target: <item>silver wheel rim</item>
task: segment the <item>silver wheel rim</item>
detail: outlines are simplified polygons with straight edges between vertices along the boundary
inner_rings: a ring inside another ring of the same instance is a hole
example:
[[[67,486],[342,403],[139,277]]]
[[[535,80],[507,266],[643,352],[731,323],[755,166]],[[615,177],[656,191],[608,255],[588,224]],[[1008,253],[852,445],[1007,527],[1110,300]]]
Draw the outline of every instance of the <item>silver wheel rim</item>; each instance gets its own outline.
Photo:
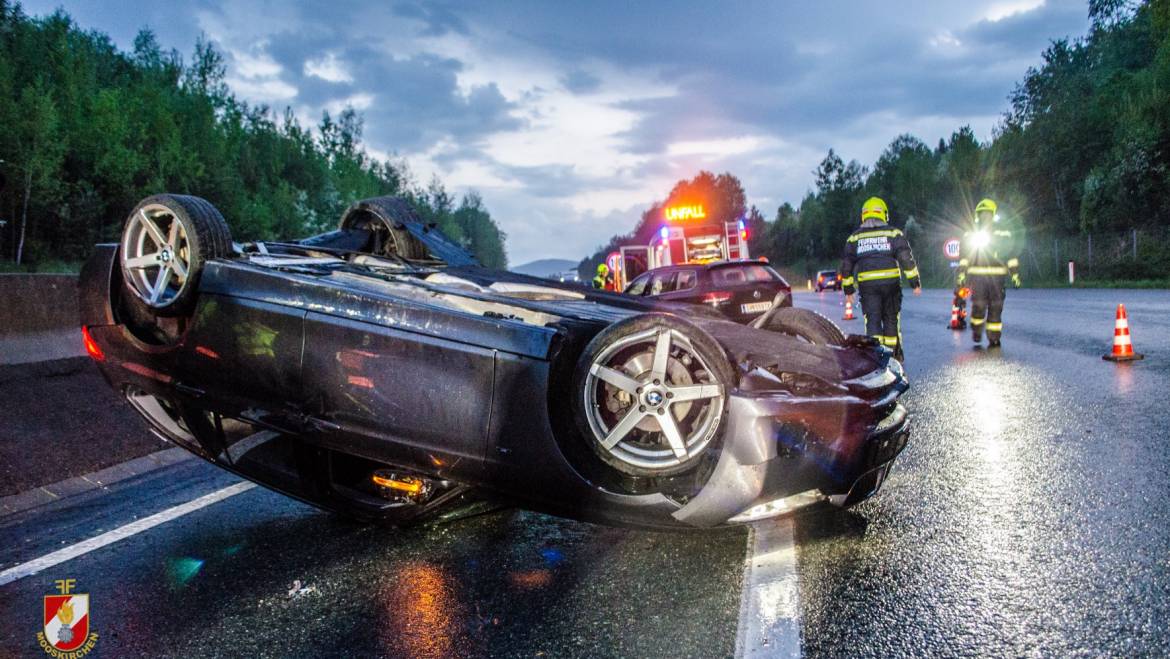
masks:
[[[682,333],[666,328],[654,328],[627,337],[606,348],[592,363],[584,387],[586,416],[596,442],[602,450],[621,462],[641,469],[662,470],[683,464],[702,453],[710,443],[718,429],[724,405],[724,391],[711,368]]]
[[[186,228],[170,209],[160,204],[150,204],[138,210],[129,222],[124,232],[121,250],[121,263],[124,275],[135,294],[151,307],[162,308],[174,302],[187,284],[190,264],[190,249]]]

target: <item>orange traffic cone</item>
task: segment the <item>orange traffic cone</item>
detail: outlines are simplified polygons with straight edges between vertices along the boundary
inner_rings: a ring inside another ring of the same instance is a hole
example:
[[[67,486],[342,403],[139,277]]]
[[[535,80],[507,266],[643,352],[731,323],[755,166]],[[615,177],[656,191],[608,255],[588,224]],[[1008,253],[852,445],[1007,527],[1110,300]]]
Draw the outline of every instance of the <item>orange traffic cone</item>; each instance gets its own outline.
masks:
[[[1104,355],[1103,359],[1116,362],[1139,360],[1145,356],[1134,352],[1130,335],[1126,310],[1123,304],[1119,304],[1116,315],[1114,339],[1111,354]]]
[[[957,305],[952,305],[952,311],[950,321],[948,327],[949,329],[956,330],[961,329],[960,325],[959,316],[959,310]]]
[[[845,306],[845,310],[843,318],[845,320],[854,320],[855,318],[853,311],[853,306],[851,300],[846,300]]]

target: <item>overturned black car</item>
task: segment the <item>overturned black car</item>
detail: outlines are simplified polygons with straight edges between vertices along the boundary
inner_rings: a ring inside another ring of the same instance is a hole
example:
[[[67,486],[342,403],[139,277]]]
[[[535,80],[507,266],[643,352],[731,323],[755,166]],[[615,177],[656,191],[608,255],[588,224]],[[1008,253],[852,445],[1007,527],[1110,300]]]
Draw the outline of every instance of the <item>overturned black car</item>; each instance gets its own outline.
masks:
[[[815,501],[849,506],[875,494],[907,440],[909,419],[898,399],[908,386],[903,371],[887,349],[864,337],[847,337],[828,319],[778,302],[749,326],[739,325],[700,305],[642,300],[480,267],[464,250],[418,218],[403,199],[386,197],[360,201],[344,213],[337,231],[293,242],[236,244],[216,208],[195,196],[159,195],[144,199],[128,218],[120,244],[99,245],[81,275],[81,317],[86,345],[107,379],[161,436],[232,472],[299,499],[361,520],[399,524],[430,518],[483,495],[550,513],[613,524],[653,527],[708,527],[769,517]]]

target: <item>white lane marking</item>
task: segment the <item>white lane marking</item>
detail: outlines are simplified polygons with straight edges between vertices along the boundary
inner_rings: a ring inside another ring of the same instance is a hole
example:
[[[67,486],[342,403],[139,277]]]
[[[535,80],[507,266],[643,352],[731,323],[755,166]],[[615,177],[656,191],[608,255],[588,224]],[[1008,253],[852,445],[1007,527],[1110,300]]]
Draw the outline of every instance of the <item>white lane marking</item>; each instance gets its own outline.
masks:
[[[801,657],[798,577],[796,569],[796,552],[793,540],[793,522],[788,518],[758,522],[750,527],[736,646],[736,657]]]
[[[249,482],[241,482],[141,519],[70,546],[0,572],[0,586],[16,581],[116,542],[251,489],[257,484]]]

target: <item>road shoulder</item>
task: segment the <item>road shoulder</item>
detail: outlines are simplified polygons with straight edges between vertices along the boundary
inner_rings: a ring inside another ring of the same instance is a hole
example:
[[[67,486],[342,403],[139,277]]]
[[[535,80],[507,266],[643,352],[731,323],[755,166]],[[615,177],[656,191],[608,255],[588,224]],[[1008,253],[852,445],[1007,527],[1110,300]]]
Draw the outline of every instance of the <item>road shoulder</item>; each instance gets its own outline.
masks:
[[[0,518],[37,507],[96,489],[103,488],[129,478],[147,473],[166,466],[194,458],[190,453],[180,448],[176,447],[159,451],[83,475],[30,489],[20,493],[0,498]]]

